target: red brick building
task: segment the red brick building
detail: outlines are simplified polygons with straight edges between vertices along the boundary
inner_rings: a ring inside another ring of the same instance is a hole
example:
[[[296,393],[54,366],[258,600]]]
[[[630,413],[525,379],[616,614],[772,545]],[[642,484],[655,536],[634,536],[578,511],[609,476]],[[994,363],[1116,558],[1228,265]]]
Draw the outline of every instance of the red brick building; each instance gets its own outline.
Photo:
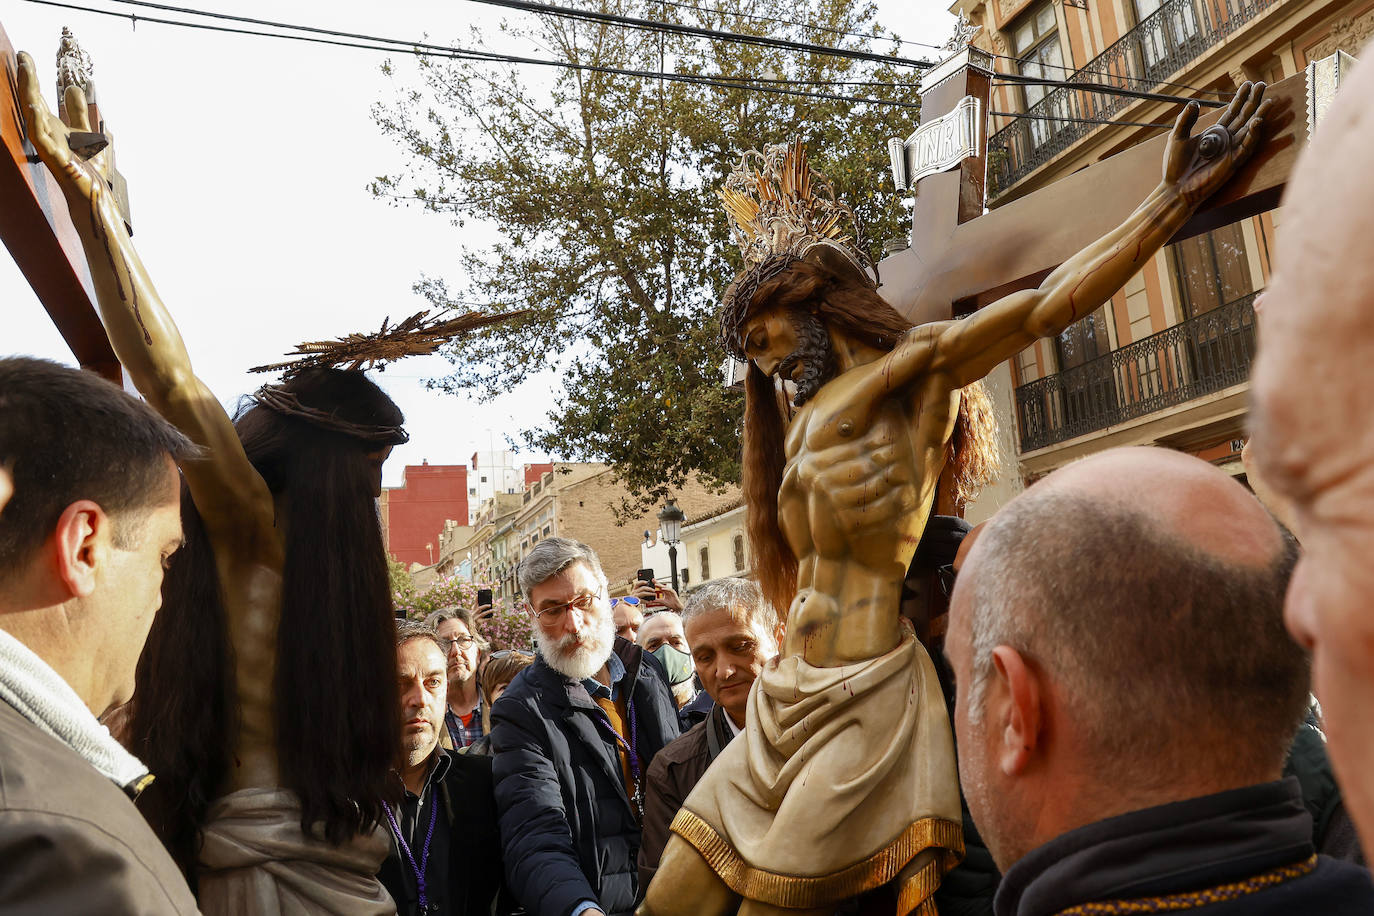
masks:
[[[527,464],[524,467],[524,480],[526,488],[540,481],[545,473],[550,473],[553,469],[553,465],[550,461],[549,463]]]
[[[446,520],[452,519],[466,525],[468,517],[468,468],[464,465],[429,465],[427,461],[419,466],[407,465],[404,470],[401,487],[383,489],[380,502],[387,549],[393,557],[408,566],[412,564],[431,565],[439,558],[439,537]]]

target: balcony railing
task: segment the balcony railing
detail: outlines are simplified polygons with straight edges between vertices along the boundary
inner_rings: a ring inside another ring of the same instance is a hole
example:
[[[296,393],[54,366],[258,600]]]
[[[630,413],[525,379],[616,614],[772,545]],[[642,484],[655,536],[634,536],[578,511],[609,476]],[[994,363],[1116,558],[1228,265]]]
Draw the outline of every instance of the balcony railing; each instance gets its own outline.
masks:
[[[1247,381],[1255,350],[1253,293],[1079,366],[1017,387],[1015,394],[1022,453],[1031,451],[1152,413]]]
[[[1266,10],[1285,0],[1169,0],[1081,69],[1066,78],[1071,83],[1102,83],[1126,89],[1149,91]],[[1046,94],[1025,113],[1036,117],[1019,117],[988,139],[989,196],[993,198],[1096,128],[1097,124],[1045,119],[1064,118],[1107,120],[1135,101],[1128,97],[1102,94],[1072,87],[1060,87]],[[1062,73],[1046,72],[1045,79],[1063,79]]]

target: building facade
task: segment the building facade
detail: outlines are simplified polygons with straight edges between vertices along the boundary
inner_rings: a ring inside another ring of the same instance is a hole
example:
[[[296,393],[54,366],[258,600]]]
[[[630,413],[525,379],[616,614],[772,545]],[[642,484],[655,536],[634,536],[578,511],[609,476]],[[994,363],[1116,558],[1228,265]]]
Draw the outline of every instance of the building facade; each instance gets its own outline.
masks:
[[[680,586],[683,595],[715,579],[750,576],[752,568],[746,529],[745,509],[742,498],[736,497],[707,512],[688,517],[682,527],[677,559]],[[670,575],[670,562],[667,546],[655,536],[641,546],[641,568],[653,568],[659,581],[668,582]]]
[[[473,581],[492,585],[495,600],[509,605],[522,599],[516,574],[519,561],[540,541],[554,536],[578,539],[598,551],[613,595],[625,594],[636,571],[641,567],[641,549],[646,533],[655,538],[658,526],[657,507],[640,516],[625,516],[623,510],[631,496],[607,464],[558,462],[528,467],[529,484],[518,494],[497,494],[479,506],[472,526],[465,530],[454,528],[455,536],[440,572],[458,573],[464,561],[469,562]],[[688,514],[701,515],[713,512],[721,505],[738,500],[738,490],[717,494],[697,482],[689,481],[674,496]],[[667,580],[667,565],[656,571],[661,579]]]
[[[1065,85],[1030,85],[994,80],[991,116],[988,144],[987,206],[993,210],[1163,131],[1151,125],[1173,122],[1179,103],[1089,92],[1085,84],[1099,84],[1184,98],[1223,99],[1245,80],[1276,82],[1339,50],[1354,54],[1374,31],[1374,3],[1367,0],[959,0],[951,8],[982,28],[973,45],[994,55],[996,72],[1061,82]],[[990,376],[1000,419],[1011,434],[1015,468],[1005,485],[971,507],[970,517],[984,517],[1023,485],[1082,455],[1117,445],[1156,444],[1190,452],[1240,475],[1249,377],[1256,346],[1254,301],[1266,285],[1281,231],[1281,211],[1273,210],[1164,247],[1112,300],[1053,339],[1039,341]]]
[[[470,459],[468,479],[469,515],[464,521],[470,525],[474,523],[478,507],[498,494],[519,494],[526,484],[526,472],[530,465],[518,464],[515,459],[515,452],[508,450],[475,451]]]
[[[440,537],[448,520],[466,520],[468,516],[468,468],[462,465],[431,465],[426,461],[419,466],[406,466],[403,471],[401,487],[383,489],[380,499],[380,508],[387,550],[393,557],[407,566],[434,566],[440,557]]]

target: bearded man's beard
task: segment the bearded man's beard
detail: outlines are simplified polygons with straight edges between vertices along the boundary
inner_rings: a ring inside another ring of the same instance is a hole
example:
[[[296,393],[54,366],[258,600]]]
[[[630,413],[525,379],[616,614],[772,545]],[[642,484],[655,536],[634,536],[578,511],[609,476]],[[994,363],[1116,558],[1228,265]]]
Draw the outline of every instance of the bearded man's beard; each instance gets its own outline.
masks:
[[[593,625],[579,634],[566,634],[556,638],[550,637],[537,628],[535,632],[536,644],[540,654],[551,667],[568,678],[579,681],[593,676],[600,671],[612,652],[615,636],[614,616],[605,608]]]
[[[789,313],[798,341],[798,347],[780,362],[775,374],[784,379],[789,378],[791,371],[799,361],[803,363],[802,375],[795,383],[794,407],[800,407],[816,393],[833,374],[833,355],[829,333],[817,317],[811,312],[801,309],[794,309]]]

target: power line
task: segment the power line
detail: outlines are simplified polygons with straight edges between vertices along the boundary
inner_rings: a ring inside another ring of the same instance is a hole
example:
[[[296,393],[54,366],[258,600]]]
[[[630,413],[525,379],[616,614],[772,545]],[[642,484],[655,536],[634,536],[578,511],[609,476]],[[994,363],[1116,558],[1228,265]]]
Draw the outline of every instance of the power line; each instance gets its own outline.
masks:
[[[1228,97],[1235,93],[1205,89],[1180,83],[1158,80],[1160,81],[1119,75],[1095,70],[1077,69],[1026,58],[1018,58],[1007,55],[994,53],[990,56],[1015,63],[1029,63],[1070,74],[1083,74],[1150,86],[1168,86],[1198,93]],[[997,76],[1005,76],[1009,74],[998,73]]]
[[[1099,119],[1049,115],[1041,115],[996,111],[987,111],[988,116],[997,116],[1015,119],[1023,119],[1088,124],[1144,127],[1151,128],[1173,128],[1173,124],[1168,122],[1156,123],[1125,121],[1110,119]]]
[[[698,6],[673,0],[652,0],[660,5],[726,16],[732,16],[759,21],[785,24],[844,37],[853,37],[891,42],[900,45],[908,45],[936,50],[942,50],[941,46],[927,43],[870,33],[847,31],[790,19]]]
[[[217,19],[242,22],[311,33],[296,35],[154,17],[93,8],[54,0],[25,0],[30,3],[131,20],[135,24],[141,22],[225,33],[298,41],[347,48],[479,62],[542,66],[640,78],[661,79],[695,85],[787,96],[883,105],[918,110],[920,103],[790,89],[769,85],[756,85],[731,82],[735,77],[684,74],[573,63],[568,61],[539,59],[416,42],[403,42],[399,40],[202,11],[171,7],[142,0],[110,0],[115,2],[192,14]]]
[[[1052,80],[1014,74],[995,74],[995,85],[1023,84],[1060,87],[1096,93],[1142,99],[1173,102],[1184,101],[1196,101],[1200,106],[1220,108],[1225,107],[1228,103],[1224,101],[1214,100],[1190,99],[1158,93],[1133,90],[1107,84],[1087,82],[1080,83],[1061,80]]]
[[[667,32],[705,38],[715,41],[723,41],[768,47],[926,69],[936,66],[932,62],[797,41],[725,31],[560,6],[529,0],[469,0],[473,2],[522,11],[592,22],[603,23],[652,32]]]

